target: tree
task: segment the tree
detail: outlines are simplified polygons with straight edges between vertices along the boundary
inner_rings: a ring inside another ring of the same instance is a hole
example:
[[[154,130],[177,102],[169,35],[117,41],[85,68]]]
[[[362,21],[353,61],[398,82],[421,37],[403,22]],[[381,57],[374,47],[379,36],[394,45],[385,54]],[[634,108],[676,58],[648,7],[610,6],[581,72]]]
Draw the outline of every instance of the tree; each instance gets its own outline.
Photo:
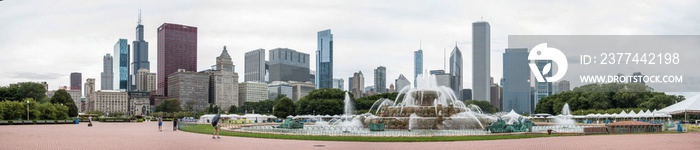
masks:
[[[295,115],[295,107],[296,107],[293,101],[290,99],[286,97],[282,97],[276,105],[274,105],[273,114],[275,116],[278,118],[286,118],[286,117],[291,115]]]
[[[317,89],[310,92],[307,96],[303,97],[298,101],[296,103],[296,114],[314,114],[331,115],[344,114],[343,110],[344,106],[343,100],[345,96],[345,91],[338,89]]]
[[[67,91],[63,89],[59,89],[52,97],[50,102],[54,104],[63,104],[63,105],[68,107],[69,108],[68,115],[71,116],[78,116],[78,109],[74,101],[71,96],[67,93]]]
[[[46,96],[46,90],[42,84],[31,82],[20,82],[22,83],[12,84],[10,86],[4,87],[0,87],[0,100],[6,100],[19,101],[27,98],[31,98],[37,100],[41,100],[45,98]]]
[[[377,94],[370,96],[359,98],[354,100],[356,110],[363,112],[369,111],[374,103],[381,99],[384,99],[395,100],[398,94],[399,93],[394,92],[392,93],[383,93]]]
[[[477,100],[467,100],[463,103],[468,106],[469,105],[473,104],[479,107],[483,112],[484,113],[494,113],[499,112],[499,109],[491,104],[489,101]]]
[[[185,104],[184,110],[187,111],[193,111],[194,109],[194,107],[196,103],[195,101],[187,101]]]
[[[170,113],[175,112],[182,111],[180,100],[172,98],[171,99],[167,99],[162,102],[161,103],[160,105],[156,106],[156,112],[165,112]]]

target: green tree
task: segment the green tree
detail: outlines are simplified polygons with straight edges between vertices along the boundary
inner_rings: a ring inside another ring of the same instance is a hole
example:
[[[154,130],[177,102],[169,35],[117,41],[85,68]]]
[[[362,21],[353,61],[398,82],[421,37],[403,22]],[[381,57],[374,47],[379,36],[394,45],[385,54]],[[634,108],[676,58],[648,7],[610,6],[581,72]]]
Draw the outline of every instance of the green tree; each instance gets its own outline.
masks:
[[[45,98],[46,96],[46,90],[43,86],[42,84],[31,82],[20,82],[22,83],[12,84],[10,86],[4,87],[0,87],[0,100],[6,100],[19,101],[27,98],[31,98],[37,100],[41,100]]]
[[[467,100],[463,102],[465,103],[464,104],[468,106],[469,105],[473,104],[479,107],[483,112],[484,113],[494,113],[499,112],[499,109],[491,104],[489,101],[477,100]]]
[[[278,118],[286,118],[286,117],[291,115],[295,115],[295,107],[296,107],[293,101],[290,99],[286,97],[282,97],[276,105],[274,105],[273,114],[275,116]]]
[[[172,98],[171,99],[167,99],[163,101],[157,106],[155,111],[158,112],[165,112],[170,113],[182,111],[181,103],[180,100]]]
[[[384,99],[395,100],[398,94],[399,93],[394,92],[392,93],[382,93],[356,99],[353,100],[355,105],[355,109],[359,111],[360,112],[364,112],[369,111],[374,103],[381,99]],[[352,96],[353,95],[349,96],[352,97]]]
[[[27,105],[28,104],[17,101],[3,101],[3,113],[4,119],[12,120],[17,119],[27,119],[26,108]]]
[[[296,102],[297,109],[296,107],[297,114],[313,114],[330,115],[334,115],[343,114],[345,92],[339,89],[317,89],[310,92],[307,96],[303,97]]]
[[[54,104],[63,104],[63,105],[68,107],[69,108],[68,115],[71,116],[78,116],[78,109],[74,101],[71,96],[67,93],[67,91],[63,89],[59,89],[59,90],[55,92],[54,97],[53,95],[50,102]]]

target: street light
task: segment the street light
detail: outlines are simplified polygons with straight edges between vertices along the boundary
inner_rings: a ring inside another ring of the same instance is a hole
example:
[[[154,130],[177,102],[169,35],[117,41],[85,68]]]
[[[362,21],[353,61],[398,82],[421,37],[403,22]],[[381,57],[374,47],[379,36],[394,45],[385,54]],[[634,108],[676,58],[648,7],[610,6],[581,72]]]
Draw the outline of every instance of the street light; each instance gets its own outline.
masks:
[[[30,104],[28,100],[27,103],[27,120],[31,120],[29,118],[29,104]]]

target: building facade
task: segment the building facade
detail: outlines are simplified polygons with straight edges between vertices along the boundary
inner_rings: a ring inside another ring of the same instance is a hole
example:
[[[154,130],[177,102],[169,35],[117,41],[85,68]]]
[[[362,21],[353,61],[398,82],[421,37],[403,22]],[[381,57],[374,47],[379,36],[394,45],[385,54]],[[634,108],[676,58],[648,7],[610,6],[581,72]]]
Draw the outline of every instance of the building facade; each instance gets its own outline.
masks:
[[[473,45],[472,54],[472,70],[472,87],[473,93],[472,95],[474,100],[483,100],[490,101],[490,38],[490,26],[488,22],[481,21],[473,23],[472,34]]]
[[[417,83],[416,82],[416,78],[417,80],[418,75],[422,74],[423,70],[423,53],[422,49],[418,49],[420,50],[414,51],[414,82],[412,83]],[[416,86],[415,84],[414,85],[413,87],[417,87]]]
[[[130,61],[130,46],[127,41],[127,39],[119,39],[114,46],[114,51],[113,72],[115,77],[113,81],[114,89],[119,89],[128,90],[129,86],[131,85],[129,81]]]
[[[397,92],[399,92],[405,88],[406,87],[410,86],[411,84],[411,83],[403,74],[399,74],[401,75],[396,79],[395,78],[395,83],[396,87],[395,85],[396,88],[395,88]]]
[[[552,82],[545,82],[547,81],[542,82],[535,80],[533,81],[536,81],[535,86],[536,93],[534,101],[531,107],[534,108],[536,105],[540,100],[541,99],[550,95],[552,95],[553,89]],[[553,60],[535,60],[535,63],[538,68],[538,70],[542,70],[547,64],[551,64]],[[546,81],[546,77],[551,77],[553,71],[550,71],[545,74],[541,75]],[[534,110],[535,109],[531,110],[534,111]]]
[[[534,111],[531,110],[532,102],[531,104],[530,87],[530,74],[528,55],[528,49],[524,48],[507,48],[503,54],[503,77],[501,84],[503,87],[503,99],[501,104],[503,112],[513,110],[519,113],[530,113]]]
[[[337,78],[333,79],[333,84],[332,88],[341,89],[341,90],[345,90],[344,87],[344,79],[340,78]]]
[[[157,39],[158,44],[157,55],[158,60],[157,64],[158,68],[157,72],[158,80],[157,95],[169,96],[168,93],[168,76],[173,73],[177,72],[179,69],[183,69],[187,71],[197,71],[197,27],[176,24],[164,23],[157,30]]]
[[[151,112],[150,96],[150,92],[140,91],[129,91],[127,92],[128,98],[128,104],[127,115],[149,115]]]
[[[78,72],[72,72],[70,75],[70,90],[81,90],[82,86],[82,74]]]
[[[324,88],[332,88],[333,72],[333,35],[330,29],[325,30],[317,32],[317,40],[316,63],[316,77],[314,82],[319,89]]]
[[[268,86],[266,83],[254,82],[241,82],[239,86],[239,99],[242,106],[244,102],[257,102],[265,100],[268,98]]]
[[[212,91],[210,91],[212,102],[227,112],[231,106],[240,106],[239,97],[239,93],[238,74],[234,71],[235,66],[232,61],[232,60],[224,45],[224,49],[219,57],[216,58],[216,69],[211,75],[211,81]]]
[[[353,77],[352,78],[352,83],[351,92],[352,92],[355,99],[363,97],[364,91],[364,87],[365,87],[364,83],[364,79],[363,75],[361,71],[354,73]]]
[[[145,69],[140,69],[138,70],[135,78],[136,84],[136,90],[138,91],[142,91],[149,92],[157,90],[156,77],[156,73],[152,73],[147,69],[143,68]]]
[[[101,74],[101,90],[112,90],[114,89],[113,82],[113,75],[114,77],[113,68],[113,57],[108,52],[103,58],[103,71]]]
[[[303,97],[307,96],[309,93],[315,89],[316,89],[316,85],[314,83],[310,82],[304,82],[290,81],[289,84],[292,88],[292,97],[291,99],[295,102],[302,98]]]
[[[570,91],[570,81],[566,80],[561,80],[555,83],[557,85],[556,92],[559,93],[563,92]]]
[[[288,98],[292,99],[293,95],[293,90],[292,86],[289,85],[289,83],[281,81],[274,81],[268,84],[268,98],[266,99],[271,99],[271,100],[275,99],[279,96],[281,95]]]
[[[265,64],[265,50],[263,49],[255,49],[257,50],[250,51],[245,53],[244,76],[244,81],[246,82],[250,81],[261,82],[267,82],[265,79],[266,71]]]
[[[291,49],[285,48],[277,48],[269,51],[269,66],[270,74],[269,81],[300,81],[304,82],[309,81],[309,62],[310,58],[308,54],[296,51]]]
[[[174,98],[179,99],[183,108],[185,108],[186,103],[194,103],[193,109],[197,111],[202,111],[209,106],[210,76],[206,73],[202,73],[187,71],[183,69],[168,76],[168,98]]]
[[[378,66],[374,71],[374,84],[375,92],[378,93],[385,93],[387,92],[386,81],[386,67],[382,66]]]
[[[432,70],[430,71],[431,75],[435,76],[436,82],[438,87],[439,86],[444,86],[449,88],[450,86],[451,88],[451,80],[452,78],[450,74],[444,72],[446,71],[443,70]],[[456,92],[455,94],[457,94]]]
[[[128,95],[126,91],[103,90],[99,90],[101,91],[94,92],[94,101],[90,104],[95,111],[99,111],[105,113],[106,115],[110,113],[117,113],[128,114]]]
[[[449,64],[450,68],[450,88],[454,91],[455,95],[461,95],[457,97],[459,98],[457,99],[462,100],[460,96],[463,94],[461,94],[463,87],[463,60],[462,55],[460,50],[456,45],[455,47],[451,53],[450,58]]]

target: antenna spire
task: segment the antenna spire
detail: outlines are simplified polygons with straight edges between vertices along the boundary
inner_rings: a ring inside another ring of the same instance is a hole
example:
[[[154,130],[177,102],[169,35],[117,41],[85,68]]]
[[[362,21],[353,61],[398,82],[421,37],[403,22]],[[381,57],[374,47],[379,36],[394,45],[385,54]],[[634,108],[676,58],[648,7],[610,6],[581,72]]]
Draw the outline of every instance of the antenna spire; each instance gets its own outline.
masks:
[[[422,40],[419,40],[419,50],[422,50]]]
[[[446,62],[446,49],[444,46],[443,51],[443,61],[444,63],[443,70],[446,70],[447,63]]]
[[[138,24],[141,25],[141,21],[142,23],[141,19],[142,21],[141,17],[142,19],[141,14],[141,9],[139,9],[138,20]]]

